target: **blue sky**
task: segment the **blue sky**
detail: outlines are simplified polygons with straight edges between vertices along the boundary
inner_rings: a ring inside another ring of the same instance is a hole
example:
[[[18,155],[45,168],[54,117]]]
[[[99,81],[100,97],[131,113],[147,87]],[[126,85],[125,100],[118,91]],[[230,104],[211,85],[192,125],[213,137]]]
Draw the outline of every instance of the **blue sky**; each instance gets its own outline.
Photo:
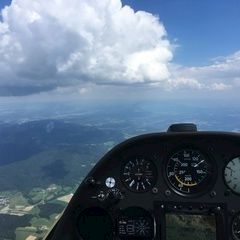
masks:
[[[0,9],[7,5],[11,5],[5,13],[7,17],[3,20],[4,24],[0,28],[0,51],[3,57],[0,61],[0,96],[23,95],[52,91],[56,94],[72,94],[72,92],[82,95],[95,96],[110,93],[114,96],[120,92],[124,97],[127,90],[130,96],[134,94],[141,96],[146,94],[150,96],[187,94],[193,96],[203,93],[207,95],[235,96],[240,87],[240,0],[121,0],[124,6],[131,6],[121,8],[120,0],[92,0],[46,1],[16,0],[12,3],[8,0],[0,0]],[[154,16],[159,16],[159,22]],[[136,13],[139,9],[143,13]],[[166,29],[167,34],[162,29]]]
[[[173,40],[178,39],[179,48],[177,49],[174,60],[182,64],[191,65],[202,65],[207,64],[209,60],[218,56],[226,56],[240,49],[240,0],[174,0],[125,0],[122,2],[131,6],[136,10],[144,10],[160,16],[160,18],[167,30],[169,38]]]
[[[7,0],[2,0],[0,3],[0,7],[2,8],[6,5],[9,5],[11,1]]]

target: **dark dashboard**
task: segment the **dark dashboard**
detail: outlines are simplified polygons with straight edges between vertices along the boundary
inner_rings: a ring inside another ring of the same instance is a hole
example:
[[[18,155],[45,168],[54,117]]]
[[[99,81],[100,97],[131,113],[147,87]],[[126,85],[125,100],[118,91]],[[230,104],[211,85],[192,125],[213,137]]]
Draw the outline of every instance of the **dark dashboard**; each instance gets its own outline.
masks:
[[[46,239],[55,239],[110,240],[114,239],[127,240],[176,240],[240,240],[240,134],[219,132],[198,132],[193,125],[179,125],[177,129],[170,127],[168,132],[143,135],[128,140],[118,145],[103,157],[80,185],[59,221]]]

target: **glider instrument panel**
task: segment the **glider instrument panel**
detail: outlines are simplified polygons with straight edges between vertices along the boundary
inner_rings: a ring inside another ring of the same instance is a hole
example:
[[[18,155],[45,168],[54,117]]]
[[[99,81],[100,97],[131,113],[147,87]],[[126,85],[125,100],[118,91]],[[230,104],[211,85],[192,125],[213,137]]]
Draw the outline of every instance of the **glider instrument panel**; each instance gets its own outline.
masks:
[[[164,133],[147,134],[132,138],[118,145],[105,155],[91,171],[81,184],[58,222],[46,239],[51,240],[116,240],[232,240],[240,240],[240,133],[206,132],[197,131],[197,127],[193,124],[176,124],[169,127],[168,131]]]

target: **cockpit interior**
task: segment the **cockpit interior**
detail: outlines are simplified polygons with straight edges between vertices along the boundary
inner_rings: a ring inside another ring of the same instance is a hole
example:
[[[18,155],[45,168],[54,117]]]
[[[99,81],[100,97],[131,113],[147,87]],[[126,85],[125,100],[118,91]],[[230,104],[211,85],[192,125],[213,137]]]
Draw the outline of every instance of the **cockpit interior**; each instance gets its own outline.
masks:
[[[170,126],[167,132],[147,134],[131,138],[113,148],[102,158],[86,177],[77,190],[59,220],[46,238],[48,240],[73,240],[77,239],[84,240],[198,240],[240,240],[240,134],[227,132],[210,132],[198,131],[195,124],[175,124]]]

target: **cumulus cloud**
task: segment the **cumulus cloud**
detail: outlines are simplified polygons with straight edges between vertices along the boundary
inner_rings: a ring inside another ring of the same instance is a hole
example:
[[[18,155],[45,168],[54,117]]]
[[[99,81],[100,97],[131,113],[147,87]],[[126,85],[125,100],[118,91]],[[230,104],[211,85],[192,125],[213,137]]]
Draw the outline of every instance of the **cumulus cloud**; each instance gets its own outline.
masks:
[[[168,87],[171,89],[180,88],[184,86],[190,87],[196,89],[208,90],[221,91],[228,90],[233,88],[240,87],[240,51],[228,56],[215,58],[212,63],[212,64],[200,67],[187,67],[176,65],[172,65],[171,69],[171,73],[172,73],[171,77],[168,81],[169,83]]]
[[[13,0],[10,6],[6,7],[2,10],[2,22],[0,19],[0,95],[24,95],[49,91],[60,94],[70,94],[75,91],[81,95],[86,95],[101,86],[116,86],[119,90],[121,85],[143,86],[157,88],[161,90],[194,89],[201,91],[224,91],[240,87],[240,51],[229,56],[216,58],[210,65],[199,67],[188,67],[172,63],[173,55],[173,47],[167,37],[167,33],[159,18],[149,13],[142,11],[135,12],[131,7],[122,5],[121,0]]]
[[[172,58],[172,48],[163,25],[155,15],[142,11],[135,12],[128,6],[123,6],[120,0],[49,0],[45,1],[39,0],[13,0],[10,6],[6,7],[2,10],[2,20],[0,24],[0,87],[30,86],[36,88],[46,88],[53,89],[57,87],[72,86],[86,82],[98,84],[123,84],[157,82],[168,79],[170,75],[167,65]]]

